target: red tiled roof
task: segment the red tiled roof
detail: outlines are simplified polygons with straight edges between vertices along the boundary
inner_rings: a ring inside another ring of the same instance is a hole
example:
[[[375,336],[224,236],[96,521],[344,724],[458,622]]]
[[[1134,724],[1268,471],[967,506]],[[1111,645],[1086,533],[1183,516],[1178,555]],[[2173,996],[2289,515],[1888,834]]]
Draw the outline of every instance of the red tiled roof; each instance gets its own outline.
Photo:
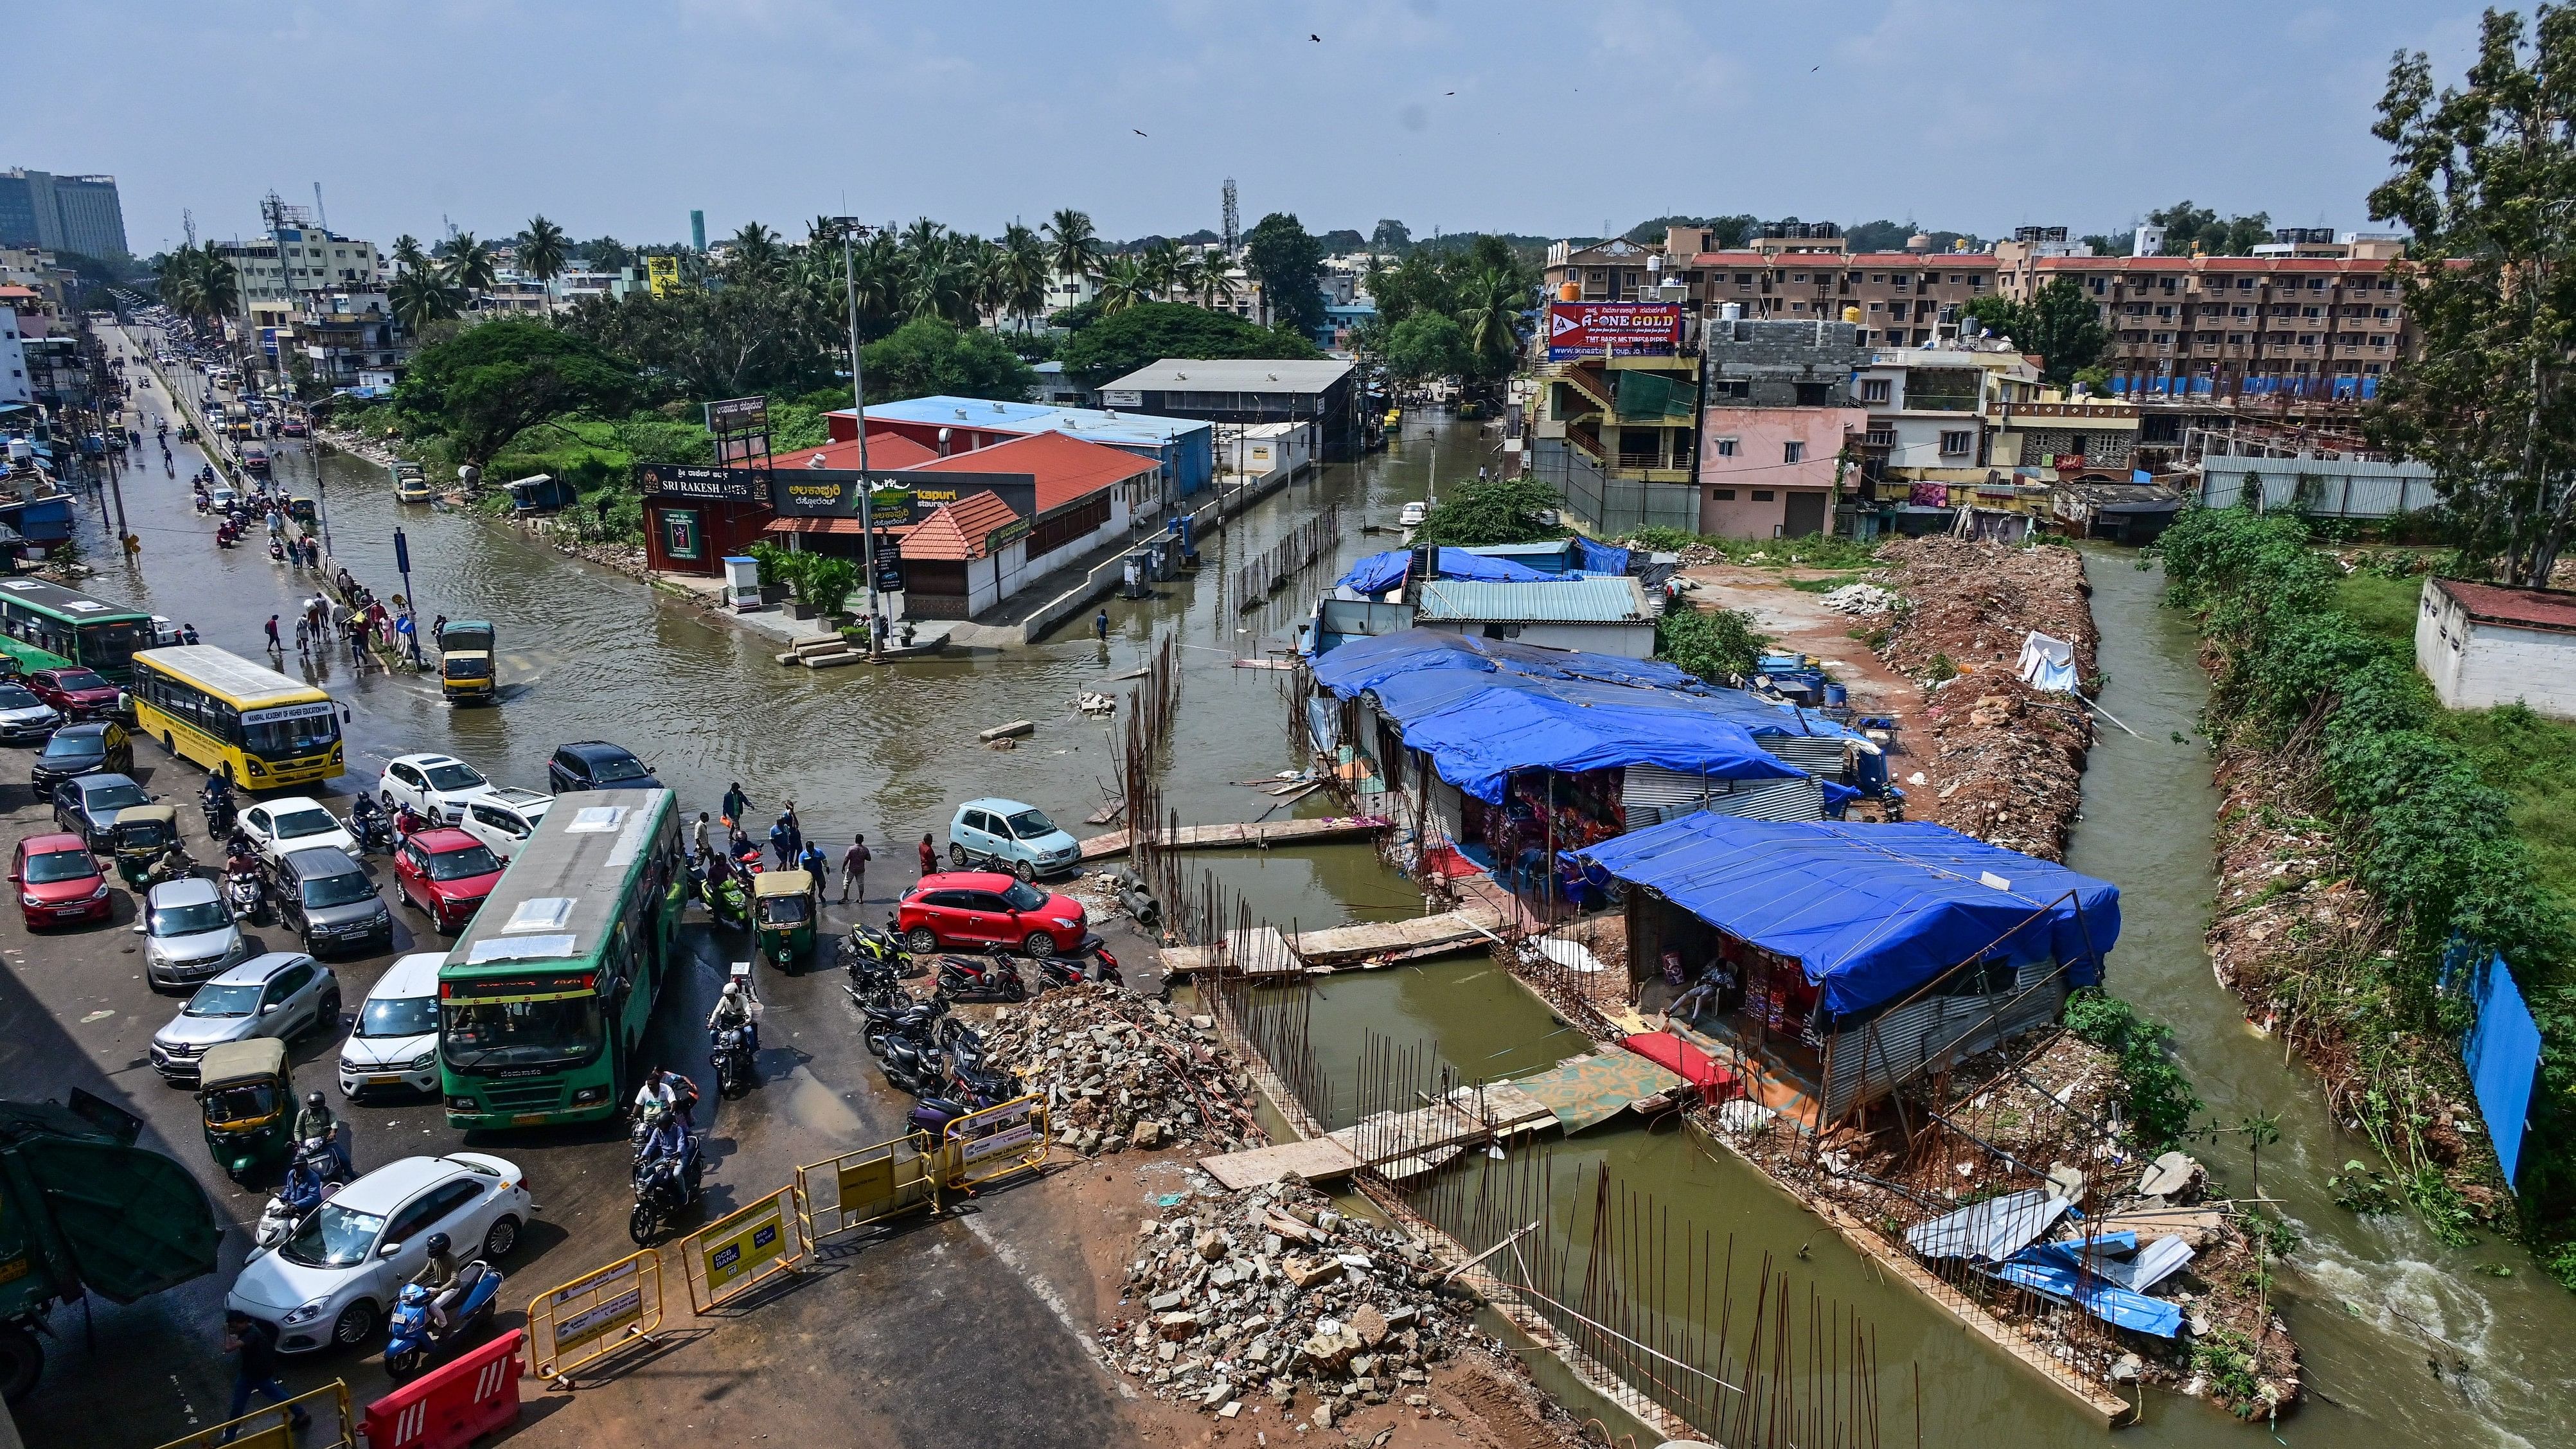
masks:
[[[934,450],[908,438],[889,433],[871,433],[868,440],[868,464],[871,469],[910,469],[937,458]],[[859,467],[857,439],[776,455],[772,466],[783,469],[813,466],[810,460],[818,455],[823,457],[822,468],[855,470]]]
[[[1035,477],[1036,509],[1040,514],[1138,476],[1154,472],[1159,466],[1154,460],[1054,432],[1042,432],[919,465],[922,471],[977,473],[1026,474]]]
[[[1750,268],[1788,266],[1831,269],[1848,264],[1879,266],[1918,266],[1931,271],[1948,265],[1979,269],[1998,265],[1998,258],[1990,253],[1908,252],[1874,253],[1799,252],[1764,253],[1745,249],[1695,253],[1687,265]]]
[[[40,295],[34,289],[18,284],[0,285],[0,299],[36,298]]]
[[[2475,621],[2556,632],[2576,632],[2576,593],[2557,590],[2511,588],[2449,579],[2436,579],[2436,586],[2453,596]]]
[[[937,509],[912,528],[901,544],[904,559],[962,561],[986,558],[985,541],[991,531],[1013,521],[1017,515],[995,494],[979,491]]]

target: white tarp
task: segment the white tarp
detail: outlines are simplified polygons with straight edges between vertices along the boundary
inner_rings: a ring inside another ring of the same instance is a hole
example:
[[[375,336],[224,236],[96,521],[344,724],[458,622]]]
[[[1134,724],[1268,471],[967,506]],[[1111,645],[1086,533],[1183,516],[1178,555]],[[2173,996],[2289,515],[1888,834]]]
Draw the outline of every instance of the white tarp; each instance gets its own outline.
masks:
[[[2019,677],[2034,688],[2052,692],[2074,692],[2077,686],[2072,647],[2068,642],[2032,630],[2027,636],[2020,655],[2018,667]]]

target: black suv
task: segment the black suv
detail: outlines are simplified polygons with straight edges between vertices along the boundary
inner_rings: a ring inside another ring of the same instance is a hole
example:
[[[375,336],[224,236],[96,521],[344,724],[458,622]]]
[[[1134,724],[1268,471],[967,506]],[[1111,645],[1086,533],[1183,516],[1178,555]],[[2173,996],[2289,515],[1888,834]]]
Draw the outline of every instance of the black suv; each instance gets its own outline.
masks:
[[[316,956],[334,952],[357,954],[390,951],[393,944],[393,917],[362,865],[336,846],[316,846],[287,853],[274,867],[276,905],[282,925],[297,932],[306,951]]]
[[[31,786],[40,795],[49,794],[53,787],[75,777],[100,773],[131,773],[134,755],[126,728],[113,721],[87,721],[67,725],[57,730],[36,757],[31,769]]]
[[[548,773],[551,791],[557,794],[595,790],[661,788],[660,784],[639,758],[622,747],[603,741],[586,741],[560,745],[549,758]]]

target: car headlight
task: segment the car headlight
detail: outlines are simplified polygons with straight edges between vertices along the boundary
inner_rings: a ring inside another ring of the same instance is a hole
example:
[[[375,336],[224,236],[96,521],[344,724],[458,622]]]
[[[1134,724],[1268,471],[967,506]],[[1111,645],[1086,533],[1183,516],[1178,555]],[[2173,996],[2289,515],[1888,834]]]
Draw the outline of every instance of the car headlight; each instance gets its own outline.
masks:
[[[284,1326],[292,1327],[312,1322],[320,1317],[329,1307],[329,1300],[322,1299],[309,1302],[285,1314],[281,1321]]]
[[[1058,919],[1053,923],[1062,929],[1069,930],[1078,929],[1080,923],[1078,919]]]
[[[419,1055],[408,1064],[407,1070],[419,1071],[428,1069],[434,1065],[437,1059],[437,1052],[433,1049]]]
[[[41,907],[44,903],[37,897],[31,894],[22,893],[21,902],[23,907],[32,908]]]
[[[95,901],[105,898],[108,894],[108,887],[103,877],[100,882],[85,899],[85,901]]]

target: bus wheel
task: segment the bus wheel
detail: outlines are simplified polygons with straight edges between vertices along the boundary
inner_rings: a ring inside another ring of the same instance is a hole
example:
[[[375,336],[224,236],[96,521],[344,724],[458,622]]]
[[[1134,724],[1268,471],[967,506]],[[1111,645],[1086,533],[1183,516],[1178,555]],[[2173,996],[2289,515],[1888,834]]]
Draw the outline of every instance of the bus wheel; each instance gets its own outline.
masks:
[[[238,784],[231,765],[228,761],[221,766],[221,773],[228,786],[234,786]]]
[[[166,753],[176,759],[177,755],[173,738],[169,732],[165,731],[161,738],[162,743]]]

